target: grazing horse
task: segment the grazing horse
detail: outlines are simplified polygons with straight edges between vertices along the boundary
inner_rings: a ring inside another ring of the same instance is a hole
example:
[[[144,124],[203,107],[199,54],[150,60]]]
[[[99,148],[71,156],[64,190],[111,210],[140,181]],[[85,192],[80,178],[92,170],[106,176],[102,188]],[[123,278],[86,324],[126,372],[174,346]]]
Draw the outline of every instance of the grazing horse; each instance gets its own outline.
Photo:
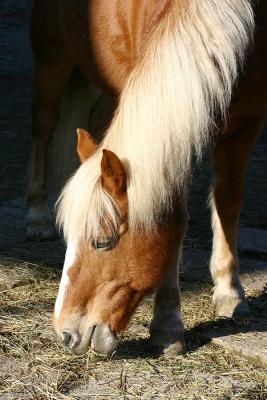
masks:
[[[81,165],[65,186],[59,199],[57,217],[67,243],[67,251],[53,318],[55,331],[66,347],[75,354],[82,354],[90,347],[104,354],[112,352],[118,344],[118,333],[126,328],[131,316],[145,294],[156,288],[151,334],[153,342],[165,352],[180,353],[184,351],[183,325],[180,314],[180,297],[178,279],[178,259],[187,224],[186,197],[192,155],[201,156],[204,146],[212,142],[214,149],[213,161],[215,174],[211,195],[213,246],[210,265],[214,286],[213,300],[219,315],[245,314],[249,311],[239,277],[236,250],[237,225],[243,197],[243,179],[248,158],[262,128],[267,96],[267,57],[266,28],[267,6],[266,1],[234,0],[74,0],[35,0],[33,4],[32,25],[32,41],[34,57],[33,140],[33,165],[28,188],[28,235],[50,236],[46,206],[47,188],[45,168],[48,142],[59,120],[59,100],[74,67],[78,67],[89,82],[95,84],[88,112],[105,125],[115,106],[116,110],[99,144],[84,129],[78,129],[78,152]],[[89,107],[85,100],[79,107]],[[63,141],[60,152],[66,151]]]

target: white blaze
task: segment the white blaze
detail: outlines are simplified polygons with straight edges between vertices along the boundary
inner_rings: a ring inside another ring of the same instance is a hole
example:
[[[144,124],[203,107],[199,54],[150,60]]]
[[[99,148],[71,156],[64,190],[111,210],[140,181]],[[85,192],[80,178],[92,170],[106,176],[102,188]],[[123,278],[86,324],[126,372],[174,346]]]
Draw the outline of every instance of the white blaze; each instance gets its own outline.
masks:
[[[69,282],[68,271],[69,269],[73,264],[75,260],[76,252],[76,247],[73,243],[69,243],[67,247],[63,269],[58,295],[56,300],[54,312],[55,318],[59,318],[59,317],[62,307],[64,299],[65,292]]]

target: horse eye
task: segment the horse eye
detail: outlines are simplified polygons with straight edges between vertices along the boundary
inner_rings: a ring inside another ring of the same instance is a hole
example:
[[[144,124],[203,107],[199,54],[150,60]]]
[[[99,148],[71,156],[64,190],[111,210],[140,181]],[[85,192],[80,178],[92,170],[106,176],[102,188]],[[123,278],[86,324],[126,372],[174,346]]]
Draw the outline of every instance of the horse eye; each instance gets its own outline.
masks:
[[[108,250],[112,248],[114,244],[114,242],[111,237],[100,237],[95,240],[92,241],[92,247],[96,250],[100,250],[98,251],[104,250]]]

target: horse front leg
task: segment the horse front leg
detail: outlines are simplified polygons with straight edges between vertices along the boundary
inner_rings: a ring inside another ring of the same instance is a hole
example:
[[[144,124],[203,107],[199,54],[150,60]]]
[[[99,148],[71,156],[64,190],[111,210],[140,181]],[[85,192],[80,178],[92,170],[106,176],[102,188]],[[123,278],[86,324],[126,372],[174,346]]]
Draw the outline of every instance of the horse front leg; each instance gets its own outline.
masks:
[[[245,315],[250,312],[245,297],[244,290],[240,281],[238,268],[237,249],[237,230],[240,211],[242,206],[243,196],[243,183],[247,162],[253,147],[256,142],[262,127],[263,120],[262,116],[245,121],[238,133],[219,139],[215,149],[214,156],[215,178],[212,191],[211,202],[213,237],[213,245],[212,254],[210,262],[210,269],[214,284],[214,291],[213,298],[218,315],[229,317],[240,315]]]
[[[154,316],[150,327],[150,331],[152,342],[156,347],[162,350],[166,354],[174,355],[183,354],[185,350],[184,333],[184,326],[181,317],[181,306],[179,282],[179,265],[181,261],[181,250],[182,244],[187,228],[187,214],[185,200],[180,207],[174,234],[173,235],[173,250],[171,259],[163,281],[157,289],[154,301]]]
[[[54,130],[56,128],[59,117],[59,105],[61,92],[65,86],[71,71],[71,67],[69,63],[65,63],[61,60],[60,62],[41,63],[36,61],[34,68],[33,108],[32,123],[32,148],[27,194],[26,236],[31,239],[47,239],[55,236],[55,231],[50,219],[47,202],[47,166],[48,146]]]

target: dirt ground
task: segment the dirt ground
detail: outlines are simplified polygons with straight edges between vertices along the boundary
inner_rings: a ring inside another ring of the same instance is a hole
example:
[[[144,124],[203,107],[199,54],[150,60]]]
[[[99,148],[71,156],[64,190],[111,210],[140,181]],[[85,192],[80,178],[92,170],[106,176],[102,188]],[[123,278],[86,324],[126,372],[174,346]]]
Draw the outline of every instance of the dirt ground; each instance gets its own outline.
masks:
[[[137,312],[128,331],[124,334],[122,344],[116,355],[110,359],[99,359],[90,353],[82,357],[75,357],[65,353],[55,340],[51,327],[50,319],[57,290],[64,253],[64,247],[61,241],[39,244],[25,242],[9,244],[8,227],[7,234],[0,236],[0,269],[4,283],[2,289],[0,285],[0,400],[23,399],[92,399],[96,398],[127,399],[237,400],[267,400],[266,371],[239,357],[209,343],[203,336],[203,331],[217,328],[228,323],[215,318],[211,298],[211,282],[206,283],[186,278],[182,279],[183,301],[183,313],[186,329],[188,352],[186,356],[168,360],[153,353],[148,342],[148,328],[152,310],[152,299],[147,299]],[[1,0],[0,13],[0,207],[23,196],[25,189],[25,178],[30,149],[31,105],[31,53],[28,35],[28,26],[31,0]],[[239,224],[244,227],[267,229],[267,157],[267,129],[265,129],[253,153],[246,178],[245,200]],[[211,240],[207,199],[211,174],[207,155],[195,172],[189,197],[190,223],[185,245],[195,249],[210,250]],[[249,302],[254,312],[254,319],[259,320],[266,312],[266,296],[248,289]],[[241,332],[248,322],[231,321],[234,332]],[[16,211],[10,217],[10,224],[16,224]],[[267,256],[264,252],[259,258],[266,261]]]

